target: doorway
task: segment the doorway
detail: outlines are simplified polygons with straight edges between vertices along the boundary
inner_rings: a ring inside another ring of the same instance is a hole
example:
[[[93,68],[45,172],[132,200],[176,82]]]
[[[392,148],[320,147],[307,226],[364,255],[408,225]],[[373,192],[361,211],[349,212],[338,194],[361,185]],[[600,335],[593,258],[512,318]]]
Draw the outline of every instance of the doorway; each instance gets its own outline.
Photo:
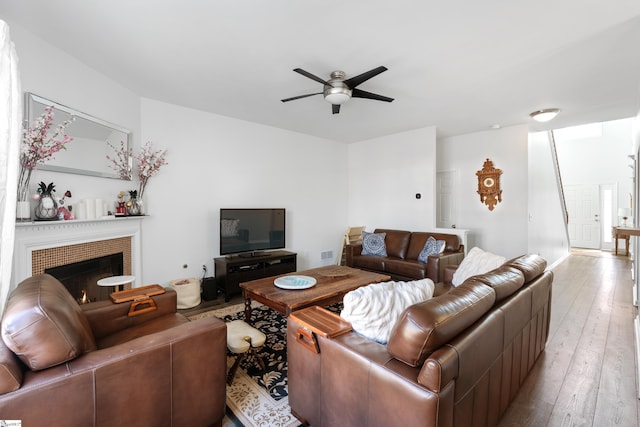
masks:
[[[571,248],[598,249],[611,249],[614,243],[611,234],[612,226],[617,223],[614,208],[617,204],[617,186],[613,184],[576,184],[564,186],[568,218],[569,216],[568,227]]]
[[[444,171],[436,173],[436,195],[437,199],[436,208],[436,226],[439,228],[456,228],[456,208],[455,204],[456,196],[456,191],[457,171]]]

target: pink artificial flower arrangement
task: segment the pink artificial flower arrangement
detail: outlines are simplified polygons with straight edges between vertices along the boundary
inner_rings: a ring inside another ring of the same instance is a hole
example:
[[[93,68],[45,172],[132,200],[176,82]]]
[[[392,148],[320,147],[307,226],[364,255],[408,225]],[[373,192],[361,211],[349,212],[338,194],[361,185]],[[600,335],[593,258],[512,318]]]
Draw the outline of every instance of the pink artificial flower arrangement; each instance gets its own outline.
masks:
[[[40,116],[24,131],[21,145],[20,162],[20,172],[18,184],[18,200],[27,200],[28,187],[32,171],[38,164],[42,164],[49,160],[59,151],[66,148],[65,145],[74,139],[64,133],[65,128],[76,118],[72,117],[57,126],[52,136],[47,135],[51,129],[54,118],[54,106],[48,106]]]
[[[152,150],[152,144],[149,140],[142,148],[139,154],[134,157],[136,161],[138,177],[140,182],[139,190],[137,195],[139,199],[142,199],[143,194],[149,179],[151,177],[157,173],[162,166],[167,164],[165,158],[167,153],[166,149]]]

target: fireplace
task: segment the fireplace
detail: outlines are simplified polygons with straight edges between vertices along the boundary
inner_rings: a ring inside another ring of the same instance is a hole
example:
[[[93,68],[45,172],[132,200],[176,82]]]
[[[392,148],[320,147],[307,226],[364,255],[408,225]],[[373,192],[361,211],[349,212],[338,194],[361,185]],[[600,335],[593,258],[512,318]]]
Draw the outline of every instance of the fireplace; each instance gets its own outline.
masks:
[[[14,266],[12,272],[11,290],[15,288],[21,281],[31,276],[47,272],[59,267],[115,255],[122,257],[121,267],[112,267],[100,277],[83,279],[87,282],[95,282],[102,277],[117,275],[132,275],[136,277],[135,284],[144,283],[141,271],[141,223],[144,216],[106,220],[48,221],[16,224],[16,236],[14,258]],[[95,295],[91,298],[99,299],[107,297],[114,288],[106,287],[102,296]],[[130,289],[133,284],[126,284],[123,289]],[[74,292],[74,297],[79,298]]]
[[[100,301],[109,299],[109,294],[113,291],[113,287],[101,287],[97,285],[97,281],[106,277],[123,275],[123,252],[68,264],[56,267],[46,268],[44,272],[57,278],[67,289],[76,300],[86,302]]]

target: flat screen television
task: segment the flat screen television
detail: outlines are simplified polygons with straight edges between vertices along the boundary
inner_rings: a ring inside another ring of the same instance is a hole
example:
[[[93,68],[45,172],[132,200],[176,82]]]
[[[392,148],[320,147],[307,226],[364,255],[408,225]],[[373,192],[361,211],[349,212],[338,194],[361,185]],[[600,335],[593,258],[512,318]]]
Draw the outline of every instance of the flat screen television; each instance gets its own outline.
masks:
[[[255,255],[264,250],[281,249],[285,247],[285,208],[242,208],[238,209],[220,208],[220,255],[236,254]]]

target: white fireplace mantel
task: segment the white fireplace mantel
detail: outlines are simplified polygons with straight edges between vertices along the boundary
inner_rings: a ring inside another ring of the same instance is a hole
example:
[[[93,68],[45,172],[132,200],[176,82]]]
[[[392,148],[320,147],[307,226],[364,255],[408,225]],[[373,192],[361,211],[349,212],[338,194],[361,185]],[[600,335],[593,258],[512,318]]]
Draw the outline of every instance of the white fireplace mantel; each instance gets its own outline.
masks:
[[[131,237],[132,253],[132,274],[141,279],[141,222],[144,216],[122,218],[110,217],[104,219],[59,221],[48,221],[16,223],[15,246],[11,286],[11,290],[15,289],[18,283],[32,275],[32,252],[38,250],[126,237]]]

